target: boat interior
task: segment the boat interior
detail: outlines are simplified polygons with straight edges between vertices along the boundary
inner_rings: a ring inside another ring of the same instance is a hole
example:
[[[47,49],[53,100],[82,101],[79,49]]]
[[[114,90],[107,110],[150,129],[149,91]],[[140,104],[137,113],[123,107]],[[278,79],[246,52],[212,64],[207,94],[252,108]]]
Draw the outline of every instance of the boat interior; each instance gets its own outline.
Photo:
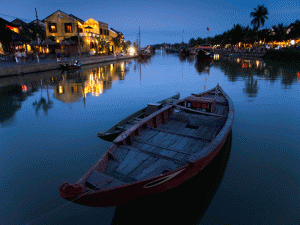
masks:
[[[106,153],[107,160],[103,161],[105,164],[102,170],[93,170],[87,179],[85,185],[89,188],[98,190],[112,188],[120,185],[150,178],[179,168],[188,164],[188,160],[191,155],[200,151],[211,142],[220,131],[226,122],[229,108],[227,99],[221,94],[216,96],[214,90],[203,95],[193,95],[192,98],[188,98],[176,105],[167,119],[157,126],[146,126],[126,144],[117,144],[113,150]],[[192,102],[194,97],[198,102]],[[204,99],[200,105],[199,100]]]

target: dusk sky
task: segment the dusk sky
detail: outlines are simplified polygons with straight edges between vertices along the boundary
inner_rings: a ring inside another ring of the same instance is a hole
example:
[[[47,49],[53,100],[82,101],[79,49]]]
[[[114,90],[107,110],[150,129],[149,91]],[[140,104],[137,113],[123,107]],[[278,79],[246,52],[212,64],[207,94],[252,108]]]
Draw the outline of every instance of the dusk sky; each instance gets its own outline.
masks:
[[[234,24],[240,24],[244,26],[250,26],[251,21],[250,14],[257,6],[263,4],[269,11],[269,20],[267,20],[264,27],[269,28],[280,23],[288,25],[298,19],[300,20],[300,0],[234,0],[154,0],[150,1],[138,0],[127,1],[117,0],[112,1],[78,0],[18,0],[1,0],[0,18],[1,17],[9,21],[18,18],[26,22],[30,22],[35,19],[35,8],[37,8],[38,16],[41,20],[58,10],[60,10],[68,14],[72,14],[84,20],[92,18],[102,22],[108,23],[108,27],[123,32],[125,40],[136,41],[140,25],[141,29],[141,46],[163,43],[179,43],[182,41],[187,42],[192,38],[214,36],[232,28]]]

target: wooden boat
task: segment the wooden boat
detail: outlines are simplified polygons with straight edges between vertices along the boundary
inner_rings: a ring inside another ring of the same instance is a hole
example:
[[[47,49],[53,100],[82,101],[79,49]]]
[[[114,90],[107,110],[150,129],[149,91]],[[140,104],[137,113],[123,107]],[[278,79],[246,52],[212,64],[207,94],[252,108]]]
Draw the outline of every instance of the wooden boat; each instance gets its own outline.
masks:
[[[141,58],[150,58],[152,55],[151,51],[149,49],[145,49],[138,52],[138,57]]]
[[[77,65],[73,64],[75,65],[64,64],[60,64],[60,69],[63,70],[71,70],[80,69],[81,67],[81,65]]]
[[[154,104],[148,104],[148,106],[134,113],[118,123],[106,131],[104,132],[100,132],[96,135],[100,138],[107,141],[112,141],[128,128],[135,124],[152,113],[162,108],[166,105],[172,103],[176,101],[180,98],[180,94],[179,93],[171,97],[158,102]]]
[[[206,62],[212,61],[212,57],[210,53],[203,50],[198,50],[196,55],[197,59],[197,61]]]
[[[122,204],[144,195],[159,193],[179,185],[195,175],[205,167],[218,153],[224,144],[231,130],[234,117],[234,107],[232,101],[221,87],[217,87],[203,93],[192,95],[167,106],[153,113],[125,131],[114,140],[113,144],[92,168],[80,179],[74,184],[65,183],[60,185],[59,190],[61,197],[78,204],[96,207],[108,207]]]

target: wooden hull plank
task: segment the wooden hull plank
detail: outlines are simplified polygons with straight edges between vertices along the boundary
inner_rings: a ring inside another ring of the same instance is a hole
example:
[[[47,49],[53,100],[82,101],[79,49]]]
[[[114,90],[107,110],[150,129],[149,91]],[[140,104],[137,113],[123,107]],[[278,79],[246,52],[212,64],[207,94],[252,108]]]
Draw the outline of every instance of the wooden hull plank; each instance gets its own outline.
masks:
[[[87,182],[94,186],[95,187],[99,188],[100,189],[104,186],[108,184],[110,182],[114,180],[114,178],[106,175],[102,173],[100,173],[95,170],[91,173],[91,174],[87,180]]]
[[[107,189],[116,187],[126,184],[126,183],[116,179],[113,180],[113,181],[102,187],[102,189]]]
[[[192,154],[196,152],[200,152],[201,150],[199,149],[203,149],[207,144],[210,144],[207,142],[203,142],[205,141],[198,140],[196,144],[194,145],[190,151],[190,154]]]
[[[116,170],[116,171],[125,175],[127,175],[139,165],[149,157],[149,155],[147,155],[139,151],[132,149],[126,156],[123,161],[120,165]]]
[[[183,160],[187,158],[189,155],[190,157],[190,154],[178,153],[173,157],[178,160]]]
[[[169,169],[173,170],[174,169],[179,168],[177,167],[179,166],[174,163],[165,159],[161,159],[161,158],[147,168],[143,170],[141,174],[137,176],[136,177],[137,180],[140,180],[149,178],[153,176],[156,176],[162,173],[164,170]]]
[[[143,142],[147,142],[150,139],[157,134],[158,134],[158,131],[150,130],[151,129],[147,130],[149,129],[145,130],[145,132],[142,132],[141,135],[133,137],[135,138],[135,139]]]
[[[158,132],[157,135],[156,135],[150,139],[146,142],[144,143],[151,145],[155,145],[161,147],[165,147],[171,142],[173,137],[170,134],[162,132]],[[153,130],[157,131],[156,129]]]
[[[144,170],[151,166],[153,164],[158,160],[160,159],[156,157],[149,156],[149,158],[148,158],[134,170],[128,175],[133,178],[138,180],[138,176],[142,174]]]

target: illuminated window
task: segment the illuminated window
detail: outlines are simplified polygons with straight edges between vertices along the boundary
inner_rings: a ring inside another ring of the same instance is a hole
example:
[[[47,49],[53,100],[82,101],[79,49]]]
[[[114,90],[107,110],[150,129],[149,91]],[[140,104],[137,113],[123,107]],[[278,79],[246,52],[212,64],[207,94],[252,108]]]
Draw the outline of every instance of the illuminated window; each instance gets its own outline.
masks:
[[[52,33],[57,33],[57,28],[56,23],[49,23],[49,32]]]
[[[70,23],[65,23],[65,33],[72,33],[72,24]]]
[[[19,33],[19,31],[17,27],[13,27],[8,25],[6,25],[6,27],[13,31],[17,33]]]

